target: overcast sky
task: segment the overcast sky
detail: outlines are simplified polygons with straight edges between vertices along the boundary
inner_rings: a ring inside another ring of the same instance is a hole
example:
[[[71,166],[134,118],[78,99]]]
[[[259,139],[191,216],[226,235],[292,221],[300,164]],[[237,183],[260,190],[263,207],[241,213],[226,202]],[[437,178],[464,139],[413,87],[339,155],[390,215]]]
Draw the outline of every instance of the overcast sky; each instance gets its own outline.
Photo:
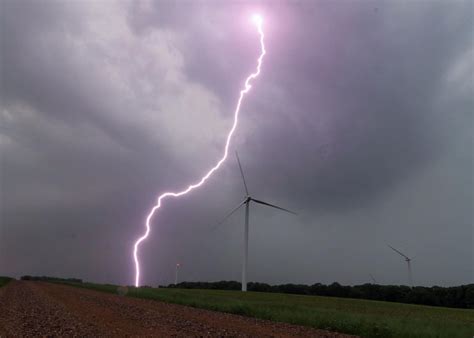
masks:
[[[182,189],[197,180],[220,158],[240,89],[246,76],[254,70],[259,52],[258,35],[248,17],[257,10],[264,18],[266,52],[262,72],[242,106],[240,123],[231,145],[231,156],[205,186],[180,199],[167,200],[154,218],[150,238],[141,246],[142,284],[173,283],[175,263],[181,262],[181,281],[240,280],[244,213],[242,209],[214,231],[210,229],[245,196],[233,150],[238,150],[252,196],[299,212],[297,217],[255,204],[250,209],[249,280],[270,283],[330,283],[355,284],[369,282],[371,273],[380,284],[407,284],[407,267],[403,259],[387,247],[386,242],[412,257],[413,279],[417,285],[455,285],[473,282],[473,114],[474,30],[472,1],[226,1],[0,1],[1,5],[1,86],[0,119],[1,187],[0,275],[46,275],[83,278],[90,281],[129,284],[134,283],[133,242],[143,233],[145,217],[161,192]]]

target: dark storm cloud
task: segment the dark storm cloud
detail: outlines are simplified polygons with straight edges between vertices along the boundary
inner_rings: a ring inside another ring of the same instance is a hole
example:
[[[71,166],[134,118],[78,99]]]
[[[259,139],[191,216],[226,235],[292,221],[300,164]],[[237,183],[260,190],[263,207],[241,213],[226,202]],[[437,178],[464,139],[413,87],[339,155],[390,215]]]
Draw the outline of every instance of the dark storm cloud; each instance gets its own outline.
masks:
[[[253,166],[259,178],[279,170],[288,174],[283,182],[279,176],[267,181],[271,195],[277,193],[272,187],[285,184],[277,190],[297,201],[318,209],[341,210],[371,203],[404,179],[427,165],[445,151],[441,131],[449,122],[453,115],[468,116],[472,111],[472,101],[437,103],[447,73],[455,60],[472,47],[472,16],[461,9],[450,10],[449,4],[412,4],[402,17],[395,6],[381,6],[376,13],[368,2],[352,8],[335,4],[329,23],[324,16],[324,8],[314,8],[312,15],[305,14],[309,8],[298,9],[294,15],[308,18],[305,24],[293,29],[292,40],[284,42],[287,50],[269,56],[267,66],[280,71],[270,71],[262,81],[276,85],[289,101],[280,102],[280,106],[267,105],[274,99],[270,96],[256,107],[255,122],[260,131],[248,139],[246,145],[255,160]],[[264,83],[258,90],[260,95],[266,87]],[[272,39],[268,48],[272,50]]]
[[[133,126],[126,126],[116,119],[106,119],[103,112],[107,110],[122,110],[123,108],[106,101],[101,96],[109,95],[103,81],[94,74],[93,65],[81,64],[80,46],[74,45],[74,39],[83,36],[87,30],[87,20],[81,21],[81,15],[86,19],[88,14],[80,10],[75,14],[76,5],[69,5],[59,2],[42,1],[32,2],[23,1],[15,2],[8,1],[4,3],[5,11],[16,15],[4,15],[2,20],[3,34],[2,56],[5,66],[2,76],[6,103],[26,103],[32,106],[41,114],[50,119],[58,120],[70,125],[87,123],[95,126],[119,143],[130,146],[137,137],[123,130],[131,130]],[[96,54],[93,43],[89,48]],[[103,53],[102,58],[111,57]],[[134,135],[141,135],[136,129]]]
[[[376,260],[394,258],[379,256],[385,238],[404,244],[407,250],[416,252],[423,237],[425,256],[438,257],[428,247],[442,247],[451,254],[440,257],[450,269],[440,278],[437,267],[426,260],[419,269],[420,283],[463,283],[472,279],[472,146],[472,2],[272,2],[222,4],[218,2],[107,2],[3,1],[2,6],[2,100],[0,108],[1,193],[2,213],[0,264],[8,274],[52,274],[123,283],[131,282],[131,244],[142,230],[144,215],[160,191],[180,188],[198,177],[219,155],[244,75],[252,71],[259,47],[254,30],[246,21],[249,13],[257,9],[265,15],[267,54],[262,73],[244,104],[233,147],[239,150],[251,192],[257,197],[301,212],[297,219],[254,207],[251,246],[254,266],[265,264],[266,272],[251,268],[252,279],[270,282],[363,281],[367,273],[376,270],[386,281],[405,282],[395,273],[398,261],[392,260],[390,270]],[[217,231],[209,232],[210,227],[244,196],[233,157],[204,188],[181,200],[169,200],[156,221],[151,237],[142,250],[145,283],[171,282],[174,261],[183,262],[185,279],[239,279],[240,219],[238,215]]]
[[[443,112],[449,109],[454,114],[464,115],[472,108],[472,101],[442,105],[436,102],[451,64],[471,48],[472,16],[461,6],[454,8],[448,3],[413,3],[405,8],[391,3],[364,2],[355,6],[339,3],[261,3],[260,8],[267,15],[271,33],[267,41],[269,52],[265,66],[267,70],[257,97],[264,95],[263,89],[274,85],[279,91],[270,93],[258,102],[254,97],[254,109],[250,114],[259,132],[247,138],[246,151],[251,153],[253,172],[260,178],[279,169],[286,174],[287,185],[271,192],[287,196],[311,207],[337,211],[370,203],[406,177],[427,165],[443,151],[443,139],[438,136],[446,122]],[[228,7],[216,4],[178,2],[170,5],[152,7],[156,14],[155,21],[145,20],[148,27],[162,26],[192,31],[185,48],[193,57],[188,60],[188,73],[230,101],[237,91],[243,66],[239,60],[248,60],[251,56],[234,59],[231,63],[236,75],[228,79],[230,62],[218,63],[214,58],[221,48],[231,55],[240,55],[251,48],[245,48],[241,30],[240,19],[228,13]],[[230,5],[244,13],[253,7],[246,2]],[[281,175],[275,175],[269,186],[276,187]],[[233,38],[218,39],[223,30]],[[280,105],[270,105],[281,92],[284,97],[277,99]],[[270,158],[264,155],[269,151],[273,152]],[[150,7],[145,14],[150,17]],[[201,20],[207,12],[207,20]],[[332,20],[326,20],[329,12]]]

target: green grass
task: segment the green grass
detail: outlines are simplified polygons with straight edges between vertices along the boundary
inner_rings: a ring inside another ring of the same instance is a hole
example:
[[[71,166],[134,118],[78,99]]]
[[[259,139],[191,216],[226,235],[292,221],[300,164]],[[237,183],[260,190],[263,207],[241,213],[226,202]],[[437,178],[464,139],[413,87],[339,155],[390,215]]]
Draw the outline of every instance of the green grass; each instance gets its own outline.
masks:
[[[12,278],[8,277],[6,277],[0,276],[0,287],[5,286],[6,284],[12,280]]]
[[[127,296],[141,298],[152,299],[195,307],[259,318],[308,326],[368,337],[474,337],[474,310],[445,308],[355,299],[348,299],[329,297],[292,295],[286,294],[251,292],[243,293],[234,291],[183,289],[129,288]],[[117,293],[117,286],[86,283],[65,283],[75,286],[113,293]]]

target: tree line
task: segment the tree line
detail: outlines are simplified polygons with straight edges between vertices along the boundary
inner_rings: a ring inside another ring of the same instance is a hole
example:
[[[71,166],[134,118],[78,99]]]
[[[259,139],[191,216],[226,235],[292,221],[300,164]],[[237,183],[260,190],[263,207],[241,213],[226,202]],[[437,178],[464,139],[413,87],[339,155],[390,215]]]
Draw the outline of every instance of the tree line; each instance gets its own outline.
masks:
[[[37,281],[54,282],[64,282],[79,283],[83,283],[82,279],[74,278],[64,278],[45,276],[32,276],[26,275],[21,277],[21,280]]]
[[[402,285],[390,285],[366,284],[351,286],[342,285],[336,282],[328,285],[317,283],[312,285],[296,284],[289,284],[271,285],[264,283],[249,282],[247,291],[322,296],[361,299],[384,301],[423,305],[474,309],[474,284],[469,284],[451,287],[442,287],[438,286],[428,287],[418,286],[414,287],[410,287]],[[219,281],[217,282],[185,282],[158,287],[171,288],[196,289],[231,290],[241,290],[241,283],[236,281]],[[83,281],[77,278],[63,278],[44,276],[22,276],[22,280],[55,282],[82,283]],[[142,286],[142,288],[148,288],[151,286]]]
[[[324,296],[333,297],[363,299],[414,304],[449,307],[456,308],[474,308],[474,284],[470,284],[451,287],[442,287],[438,286],[428,287],[418,286],[414,287],[410,287],[402,285],[388,285],[366,284],[351,286],[345,286],[336,282],[328,285],[317,283],[312,285],[294,284],[268,285],[270,284],[252,282],[248,284],[248,291],[284,293],[291,294]],[[218,282],[182,282],[177,285],[171,284],[166,287],[170,288],[201,289],[232,290],[241,290],[241,283],[234,281],[220,281]]]

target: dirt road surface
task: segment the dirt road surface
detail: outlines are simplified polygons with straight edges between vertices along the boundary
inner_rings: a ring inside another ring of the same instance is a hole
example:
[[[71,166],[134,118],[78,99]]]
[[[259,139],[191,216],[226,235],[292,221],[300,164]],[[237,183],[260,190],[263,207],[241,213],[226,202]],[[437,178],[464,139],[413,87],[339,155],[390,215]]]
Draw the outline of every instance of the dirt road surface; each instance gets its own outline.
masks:
[[[61,285],[40,282],[22,281],[12,281],[6,286],[0,289],[0,336],[149,336],[174,337],[207,336],[258,337],[350,337],[341,334],[299,326],[256,319],[155,301],[138,299]]]

